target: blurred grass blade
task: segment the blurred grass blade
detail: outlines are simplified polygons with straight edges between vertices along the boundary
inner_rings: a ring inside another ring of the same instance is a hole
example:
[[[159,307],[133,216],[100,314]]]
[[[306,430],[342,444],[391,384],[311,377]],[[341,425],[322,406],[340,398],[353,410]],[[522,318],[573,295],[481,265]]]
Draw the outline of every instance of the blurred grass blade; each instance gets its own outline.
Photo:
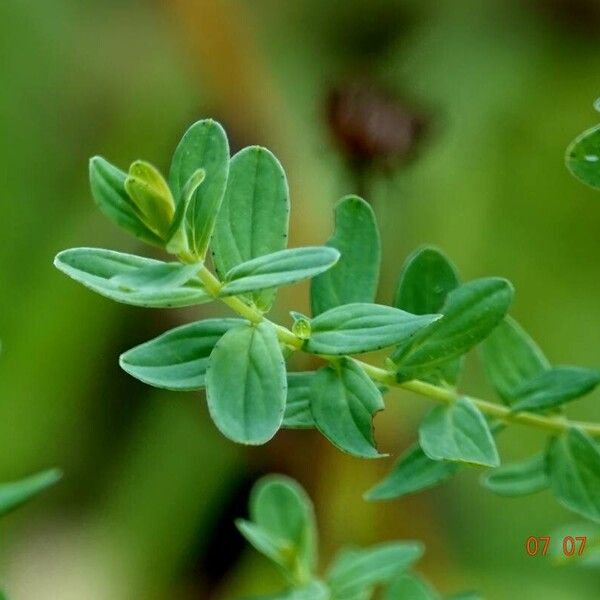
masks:
[[[62,475],[61,471],[57,469],[51,469],[36,474],[24,479],[14,482],[0,484],[0,517],[15,509],[53,485],[61,479]]]

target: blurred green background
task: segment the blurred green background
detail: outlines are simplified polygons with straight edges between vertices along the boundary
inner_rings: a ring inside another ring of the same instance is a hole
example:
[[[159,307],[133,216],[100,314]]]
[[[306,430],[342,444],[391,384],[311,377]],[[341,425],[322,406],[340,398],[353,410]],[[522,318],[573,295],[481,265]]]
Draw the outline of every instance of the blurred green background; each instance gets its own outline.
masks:
[[[250,484],[264,472],[279,471],[295,476],[314,497],[320,523],[324,561],[342,543],[368,543],[397,538],[421,538],[429,548],[419,570],[445,593],[474,587],[490,598],[594,599],[600,597],[600,573],[573,567],[554,568],[549,559],[527,557],[524,540],[577,520],[545,493],[517,500],[498,499],[479,487],[477,471],[466,471],[446,486],[395,502],[367,505],[360,495],[388,471],[394,458],[376,462],[347,458],[312,432],[283,431],[266,447],[245,449],[223,439],[209,419],[202,395],[166,393],[146,387],[119,371],[117,354],[179,323],[223,311],[205,306],[170,312],[120,306],[87,291],[52,269],[53,254],[69,246],[104,246],[125,251],[146,252],[96,211],[87,185],[87,159],[101,153],[123,168],[142,157],[166,170],[176,141],[190,122],[209,115],[223,121],[236,148],[253,143],[265,144],[279,156],[287,171],[292,194],[291,246],[323,242],[331,233],[333,204],[341,195],[362,189],[380,218],[384,248],[380,300],[389,301],[403,260],[419,243],[436,243],[455,259],[464,278],[501,274],[514,282],[517,292],[514,313],[556,363],[600,366],[600,195],[572,179],[563,166],[563,149],[576,134],[599,120],[591,107],[600,87],[600,5],[592,0],[441,0],[434,2],[387,0],[263,0],[243,1],[3,0],[0,4],[2,59],[0,104],[2,180],[0,266],[0,480],[9,480],[55,464],[64,467],[64,482],[0,525],[0,575],[16,600],[151,600],[226,599],[279,589],[280,579],[261,558],[244,546],[231,521],[244,513]],[[338,99],[357,87],[368,90],[359,116],[382,135],[416,115],[421,126],[409,130],[399,159],[372,163],[348,159],[327,118],[334,89]],[[394,457],[414,439],[417,422],[429,404],[405,393],[391,393],[376,423],[379,446]],[[541,439],[516,426],[499,440],[504,458],[520,457],[539,446]],[[306,285],[283,289],[275,313],[286,322],[288,309],[308,310]],[[491,398],[474,356],[462,389]],[[598,393],[574,405],[572,415],[600,420]]]

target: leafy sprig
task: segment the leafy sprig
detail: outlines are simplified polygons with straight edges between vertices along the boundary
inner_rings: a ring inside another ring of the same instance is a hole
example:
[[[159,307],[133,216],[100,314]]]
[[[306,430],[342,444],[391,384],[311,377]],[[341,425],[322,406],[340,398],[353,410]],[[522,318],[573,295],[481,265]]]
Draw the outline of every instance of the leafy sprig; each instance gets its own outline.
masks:
[[[380,241],[374,214],[369,205],[357,196],[347,196],[337,204],[335,233],[324,246],[286,249],[290,201],[284,170],[267,149],[249,146],[230,158],[225,131],[211,119],[190,126],[175,151],[167,183],[150,164],[136,160],[126,174],[98,156],[90,162],[91,189],[98,206],[111,219],[142,240],[161,247],[175,259],[167,262],[102,249],[78,248],[61,252],[54,262],[60,270],[91,289],[118,302],[147,307],[189,306],[219,300],[236,313],[236,318],[210,319],[183,325],[124,353],[119,362],[128,373],[148,384],[177,391],[206,389],[209,411],[217,427],[231,440],[245,444],[263,444],[281,428],[316,428],[338,448],[357,457],[374,458],[385,456],[376,449],[372,420],[384,407],[383,396],[388,388],[397,387],[438,402],[419,427],[418,442],[401,457],[388,477],[365,495],[372,500],[396,498],[436,485],[452,476],[462,464],[495,469],[481,479],[485,487],[505,495],[520,495],[549,487],[563,505],[591,519],[600,520],[600,450],[594,438],[600,436],[599,424],[568,420],[562,406],[590,392],[600,381],[599,370],[577,367],[551,366],[534,342],[508,314],[513,298],[512,284],[494,276],[461,283],[456,267],[437,248],[419,248],[406,262],[391,306],[375,303],[379,271]],[[513,423],[539,429],[548,433],[547,449],[523,462],[501,466],[494,436]],[[267,316],[279,287],[311,278],[311,317],[293,311],[291,328],[273,322]],[[501,402],[494,402],[467,396],[459,385],[464,354],[479,345],[486,373]],[[288,373],[285,360],[294,352],[313,354],[324,366],[315,372]],[[390,349],[382,367],[358,358],[362,353]],[[210,247],[214,271],[207,266]]]
[[[418,541],[387,542],[364,548],[354,546],[342,548],[335,556],[322,577],[318,574],[318,534],[312,502],[302,487],[292,479],[279,475],[270,475],[258,481],[252,491],[249,505],[250,519],[235,521],[238,529],[251,545],[275,564],[285,580],[288,589],[279,594],[260,597],[266,600],[367,600],[375,597],[387,600],[442,600],[432,586],[411,569],[423,553],[425,547]],[[459,596],[476,600],[481,597],[474,593]]]

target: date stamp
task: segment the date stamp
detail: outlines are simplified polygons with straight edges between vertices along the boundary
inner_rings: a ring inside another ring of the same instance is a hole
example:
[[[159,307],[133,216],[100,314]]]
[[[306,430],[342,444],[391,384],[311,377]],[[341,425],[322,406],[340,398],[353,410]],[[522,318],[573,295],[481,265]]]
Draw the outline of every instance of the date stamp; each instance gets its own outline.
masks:
[[[552,536],[529,536],[525,542],[525,550],[528,556],[533,557],[546,556],[551,547],[558,543],[559,551],[566,557],[583,556],[587,542],[587,536],[572,536],[568,535],[558,539],[553,539]]]

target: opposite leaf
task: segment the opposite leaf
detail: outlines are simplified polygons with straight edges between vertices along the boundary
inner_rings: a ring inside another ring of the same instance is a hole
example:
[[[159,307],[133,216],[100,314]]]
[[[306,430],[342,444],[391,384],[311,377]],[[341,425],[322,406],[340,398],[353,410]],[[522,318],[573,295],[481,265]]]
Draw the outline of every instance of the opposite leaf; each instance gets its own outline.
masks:
[[[419,444],[415,444],[406,451],[397,461],[389,475],[365,494],[365,499],[371,501],[395,499],[431,488],[445,481],[454,475],[459,467],[459,463],[440,460],[433,460],[425,454]]]
[[[282,426],[286,428],[294,428],[303,429],[316,427],[314,421],[310,408],[311,388],[316,372],[312,371],[287,373],[287,398],[284,418]]]
[[[567,167],[572,174],[582,182],[596,189],[600,189],[600,124],[585,131],[576,138],[567,148],[565,158]]]
[[[600,522],[600,451],[594,440],[586,433],[577,429],[569,429],[567,432],[553,439],[550,443],[548,450],[548,467],[552,490],[559,502],[569,509],[594,521]]]
[[[115,301],[138,306],[158,308],[190,306],[211,301],[212,297],[206,292],[197,278],[193,276],[190,267],[174,263],[164,263],[160,261],[114,251],[96,248],[74,248],[59,253],[53,262],[57,268],[86,287],[102,295]]]
[[[122,354],[119,361],[121,367],[132,376],[147,384],[157,387],[177,391],[199,390],[205,386],[205,377],[210,354],[220,338],[233,327],[241,326],[245,322],[240,319],[209,319],[181,326],[171,330]]]
[[[206,378],[208,407],[211,415],[217,426],[224,435],[235,442],[254,445],[265,443],[275,435],[283,420],[287,388],[285,363],[276,333],[272,325],[264,321],[255,326],[246,325],[230,329],[215,346],[210,356]]]
[[[539,375],[550,368],[550,364],[534,341],[519,325],[515,320],[507,316],[482,344],[482,356],[487,376],[497,393],[506,403],[511,404],[515,398],[516,390],[528,381]]]
[[[441,598],[434,589],[427,583],[418,576],[410,574],[404,574],[393,580],[383,596],[383,600],[438,600]]]
[[[504,464],[481,477],[481,483],[489,490],[499,495],[511,497],[528,495],[548,488],[550,484],[546,467],[546,458],[544,454],[538,454],[522,461]]]
[[[93,197],[100,210],[112,221],[138,238],[148,243],[159,246],[163,246],[163,240],[146,226],[142,220],[138,211],[125,189],[125,181],[128,175],[117,168],[101,157],[95,156],[90,160],[89,169],[90,184]]]
[[[498,278],[484,278],[467,283],[450,292],[442,309],[443,317],[438,321],[399,347],[391,357],[394,363],[398,365],[397,376],[399,381],[415,378],[432,372],[447,361],[462,355],[488,336],[505,316],[512,301],[513,289],[508,281]]]
[[[205,175],[202,184],[197,187],[186,211],[186,224],[187,238],[191,254],[200,260],[204,259],[215,225],[225,190],[229,167],[229,147],[226,134],[221,125],[210,119],[195,122],[185,133],[174,152],[169,175],[169,183],[177,204],[184,201],[184,188],[194,173],[202,169]]]
[[[536,411],[555,407],[580,397],[592,391],[600,382],[600,370],[575,367],[555,367],[545,371],[525,382],[514,391],[514,402],[511,407],[515,411]]]
[[[342,305],[353,303],[369,303],[374,301],[378,282],[380,258],[380,239],[374,212],[369,204],[357,196],[346,196],[335,207],[335,232],[326,245],[338,250],[341,254],[341,258],[334,268],[314,279],[311,283],[311,306],[313,316]]]
[[[323,368],[317,372],[312,381],[310,406],[312,415],[317,428],[338,448],[355,456],[366,458],[377,458],[381,456],[376,449],[373,434],[373,416],[384,408],[383,400],[377,387],[353,359],[343,358],[337,364]]]
[[[235,295],[288,285],[314,276],[332,267],[339,258],[339,253],[335,249],[324,247],[305,247],[283,250],[275,253],[261,256],[232,268],[226,275],[224,279],[224,284],[220,291],[220,296]]]
[[[254,146],[245,148],[232,157],[224,199],[216,224],[212,245],[213,258],[218,273],[222,276],[238,265],[264,255],[273,253],[285,248],[287,244],[289,213],[289,194],[287,180],[281,164],[271,152],[264,148]],[[273,302],[274,292],[268,289],[252,294],[252,300],[262,309],[267,310]]]
[[[461,462],[490,467],[495,467],[499,465],[500,461],[494,440],[486,420],[477,407],[468,398],[462,397],[449,405],[436,407],[426,416],[419,429],[419,441],[424,452],[433,460],[445,460]]]
[[[23,504],[61,479],[62,473],[57,469],[50,469],[19,481],[0,484],[0,516],[4,515]]]
[[[312,336],[307,340],[305,348],[309,352],[317,354],[335,355],[356,354],[376,350],[399,343],[411,337],[417,332],[437,320],[440,315],[428,315],[416,316],[392,307],[377,304],[355,303],[331,309],[314,318],[310,323]]]

